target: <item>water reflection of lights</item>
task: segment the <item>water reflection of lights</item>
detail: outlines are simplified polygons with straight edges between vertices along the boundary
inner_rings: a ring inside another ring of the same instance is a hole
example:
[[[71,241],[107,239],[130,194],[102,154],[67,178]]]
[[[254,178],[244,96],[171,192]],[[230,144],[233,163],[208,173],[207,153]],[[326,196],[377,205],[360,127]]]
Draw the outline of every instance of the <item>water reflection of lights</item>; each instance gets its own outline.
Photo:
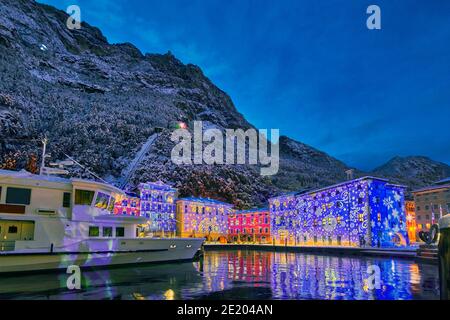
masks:
[[[62,288],[60,293],[56,293],[52,298],[67,299],[88,298],[103,299],[192,299],[210,296],[219,299],[241,298],[256,299],[356,299],[360,300],[385,299],[437,299],[439,295],[439,287],[437,266],[418,264],[409,260],[376,259],[357,257],[325,256],[308,254],[292,253],[245,251],[206,251],[203,259],[193,263],[162,265],[82,272],[82,290],[76,292],[66,290],[67,275],[61,274],[58,278],[57,288]],[[381,273],[381,289],[373,290],[369,289],[367,269],[371,265],[379,266]],[[37,282],[43,283],[50,290],[50,280],[55,281],[49,276],[38,276]],[[12,280],[0,279],[0,288],[6,288]]]
[[[135,300],[146,300],[144,296],[142,294],[138,293],[133,293],[132,295]]]
[[[174,300],[175,296],[175,292],[172,289],[168,289],[168,290],[164,292],[164,296],[166,300]]]

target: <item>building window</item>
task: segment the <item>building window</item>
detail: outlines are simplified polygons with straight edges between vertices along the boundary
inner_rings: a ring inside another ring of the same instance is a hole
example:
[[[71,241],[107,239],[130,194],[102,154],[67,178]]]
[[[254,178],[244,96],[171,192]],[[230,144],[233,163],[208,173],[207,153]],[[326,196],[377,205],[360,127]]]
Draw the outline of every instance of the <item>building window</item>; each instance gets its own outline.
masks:
[[[109,203],[110,197],[109,195],[99,192],[98,192],[95,203],[95,207],[102,209],[107,209]]]
[[[115,233],[116,237],[124,237],[124,233],[125,233],[124,227],[116,227],[115,229]]]
[[[417,206],[417,211],[420,211],[421,209],[421,207],[419,206]]]
[[[89,237],[99,237],[99,227],[97,226],[90,226],[89,229]]]
[[[9,226],[8,229],[8,233],[11,234],[17,234],[18,232],[18,227],[16,226]]]
[[[107,210],[112,213],[114,211],[115,201],[116,201],[114,197],[111,197]],[[134,207],[136,207],[136,203],[134,203]]]
[[[429,210],[429,206],[427,204],[425,207],[425,210]]]
[[[95,192],[94,191],[86,190],[82,190],[79,189],[75,190],[75,205],[88,205],[90,206],[94,197]]]
[[[30,205],[31,193],[31,189],[18,188],[8,187],[7,189],[6,202],[8,204]]]
[[[111,237],[113,236],[112,232],[113,234],[113,228],[111,227],[103,227],[103,237]]]
[[[71,206],[71,193],[64,192],[63,195],[63,207],[66,208],[70,208]]]

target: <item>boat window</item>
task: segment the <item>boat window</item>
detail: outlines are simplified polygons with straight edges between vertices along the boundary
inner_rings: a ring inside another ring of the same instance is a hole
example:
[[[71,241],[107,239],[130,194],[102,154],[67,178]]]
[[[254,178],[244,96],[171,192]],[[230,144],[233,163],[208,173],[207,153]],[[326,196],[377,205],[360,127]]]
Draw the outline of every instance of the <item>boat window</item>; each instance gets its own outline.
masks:
[[[116,237],[124,237],[124,227],[116,227]]]
[[[99,227],[97,226],[90,226],[89,229],[89,237],[99,237]]]
[[[16,226],[9,226],[8,231],[9,234],[17,234],[18,230],[18,227]]]
[[[102,209],[106,209],[108,206],[109,201],[110,197],[109,195],[99,192],[98,192],[95,203],[95,207]]]
[[[76,191],[75,189],[75,205],[91,205],[94,195],[95,191],[77,189]]]
[[[111,227],[103,227],[103,237],[110,237],[114,236],[112,234],[113,228]]]
[[[14,204],[29,205],[30,203],[31,193],[31,189],[19,188],[9,187],[7,188],[6,203],[9,204]]]
[[[64,192],[63,195],[63,207],[66,208],[70,208],[71,204],[71,193]]]
[[[115,204],[116,201],[114,197],[111,197],[111,199],[108,206],[107,210],[111,212],[113,212]]]

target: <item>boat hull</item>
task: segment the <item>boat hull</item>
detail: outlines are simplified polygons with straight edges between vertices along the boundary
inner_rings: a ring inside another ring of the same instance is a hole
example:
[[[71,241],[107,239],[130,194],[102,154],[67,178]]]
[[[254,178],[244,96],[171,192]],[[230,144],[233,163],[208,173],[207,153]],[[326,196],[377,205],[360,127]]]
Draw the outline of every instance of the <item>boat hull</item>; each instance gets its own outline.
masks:
[[[147,241],[139,250],[123,251],[76,252],[24,252],[4,253],[0,254],[0,273],[32,272],[41,271],[66,269],[70,266],[78,266],[81,268],[87,268],[108,267],[125,265],[175,261],[192,260],[203,243],[203,239],[154,239]]]

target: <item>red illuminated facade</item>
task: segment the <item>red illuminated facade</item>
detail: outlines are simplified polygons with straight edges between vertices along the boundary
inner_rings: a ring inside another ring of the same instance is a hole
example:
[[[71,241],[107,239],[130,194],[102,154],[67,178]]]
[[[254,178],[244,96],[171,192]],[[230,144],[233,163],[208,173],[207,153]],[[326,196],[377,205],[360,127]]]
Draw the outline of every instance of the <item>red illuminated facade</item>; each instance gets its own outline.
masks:
[[[241,242],[264,243],[268,243],[271,241],[270,226],[270,215],[268,209],[258,209],[254,210],[238,211],[228,216],[228,242]]]

